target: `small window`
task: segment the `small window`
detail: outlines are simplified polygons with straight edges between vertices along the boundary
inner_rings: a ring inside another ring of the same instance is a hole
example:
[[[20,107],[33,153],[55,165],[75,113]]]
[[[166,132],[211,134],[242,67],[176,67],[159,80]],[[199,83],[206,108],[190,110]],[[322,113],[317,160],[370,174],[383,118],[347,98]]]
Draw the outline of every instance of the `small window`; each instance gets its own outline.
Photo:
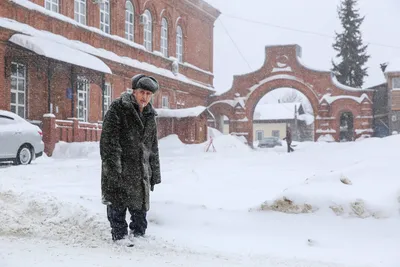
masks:
[[[112,98],[112,89],[111,84],[105,84],[104,97],[104,113],[107,112],[111,104]]]
[[[86,25],[86,0],[75,0],[74,3],[74,20],[82,24]]]
[[[110,33],[110,5],[109,0],[103,0],[100,4],[100,30],[106,33]]]
[[[169,108],[169,101],[168,96],[162,96],[162,108]]]
[[[272,136],[275,137],[280,138],[280,131],[278,130],[272,130]]]
[[[182,29],[179,25],[177,28],[176,39],[176,56],[179,62],[182,63],[183,63],[183,36]]]
[[[262,140],[264,136],[264,132],[261,130],[257,130],[256,133],[256,140],[260,141],[261,140]]]
[[[168,23],[166,19],[164,18],[162,19],[161,32],[161,53],[162,53],[164,57],[168,57]]]
[[[90,86],[89,82],[86,78],[82,77],[78,77],[77,86],[77,97],[78,102],[77,106],[78,112],[78,119],[82,121],[88,121],[89,109],[89,90]]]
[[[16,62],[12,62],[11,67],[11,100],[10,105],[11,103],[11,112],[16,114],[23,118],[26,118],[26,69],[25,65]]]
[[[59,13],[59,0],[45,0],[45,8],[48,10]]]
[[[152,16],[149,10],[145,10],[144,15],[145,15],[147,19],[147,23],[144,26],[144,44],[145,48],[149,51],[152,51]]]
[[[131,41],[134,41],[134,9],[133,5],[130,1],[126,1],[125,10],[125,38]]]
[[[392,86],[393,90],[400,90],[400,77],[394,77],[396,78],[392,78]]]

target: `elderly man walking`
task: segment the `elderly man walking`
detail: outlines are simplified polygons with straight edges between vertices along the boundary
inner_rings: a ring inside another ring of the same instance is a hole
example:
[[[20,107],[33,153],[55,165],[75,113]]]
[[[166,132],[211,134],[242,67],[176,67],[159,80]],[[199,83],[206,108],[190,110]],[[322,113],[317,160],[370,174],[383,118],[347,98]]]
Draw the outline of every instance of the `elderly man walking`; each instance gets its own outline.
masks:
[[[155,119],[156,113],[149,101],[158,90],[159,86],[157,80],[149,76],[140,74],[132,77],[132,94],[126,92],[112,102],[109,109],[105,115],[100,142],[100,153],[102,162],[101,185],[102,201],[107,207],[107,216],[110,223],[112,239],[119,244],[133,246],[133,240],[132,236],[137,237],[144,236],[147,228],[147,221],[146,216],[149,209],[150,199],[150,190],[153,191],[155,185],[161,183],[159,156],[157,133],[157,127]],[[126,210],[130,212],[129,236],[128,233],[128,225],[126,221]]]

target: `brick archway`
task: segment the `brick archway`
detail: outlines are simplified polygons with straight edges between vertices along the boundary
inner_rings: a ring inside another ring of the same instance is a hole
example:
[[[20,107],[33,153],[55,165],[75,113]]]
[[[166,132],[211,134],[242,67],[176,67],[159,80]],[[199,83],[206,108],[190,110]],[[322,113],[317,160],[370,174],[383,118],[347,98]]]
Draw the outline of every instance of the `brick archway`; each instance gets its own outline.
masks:
[[[303,64],[301,58],[301,48],[297,45],[284,45],[280,46],[266,46],[265,59],[263,66],[257,71],[243,75],[235,76],[231,89],[223,94],[214,96],[209,99],[209,109],[217,119],[224,115],[230,119],[229,126],[231,134],[246,137],[249,144],[253,144],[253,115],[256,105],[263,96],[276,89],[285,87],[296,89],[305,95],[311,103],[315,118],[315,141],[328,135],[338,142],[340,135],[340,114],[344,112],[352,112],[354,119],[354,137],[367,136],[372,136],[372,123],[373,115],[372,104],[373,90],[352,88],[341,84],[335,79],[331,72],[311,69]]]

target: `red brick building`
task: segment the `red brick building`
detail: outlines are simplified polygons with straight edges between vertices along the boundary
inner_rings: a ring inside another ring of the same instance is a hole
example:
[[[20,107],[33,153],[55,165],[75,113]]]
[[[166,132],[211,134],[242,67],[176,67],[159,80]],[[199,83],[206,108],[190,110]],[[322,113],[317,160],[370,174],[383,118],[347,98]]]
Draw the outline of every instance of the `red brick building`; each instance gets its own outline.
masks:
[[[38,123],[42,122],[45,132],[51,132],[46,138],[46,142],[97,140],[103,116],[112,100],[130,88],[130,78],[137,73],[144,73],[155,77],[160,81],[161,89],[153,98],[153,105],[161,111],[159,117],[160,137],[176,132],[182,141],[190,143],[205,141],[207,134],[207,118],[206,107],[209,96],[214,93],[213,82],[213,33],[214,23],[220,12],[201,0],[2,0],[0,6],[0,109],[10,110],[27,119]],[[165,109],[182,109],[181,113],[161,112]],[[187,108],[199,107],[194,112]],[[50,116],[44,114],[55,114]]]

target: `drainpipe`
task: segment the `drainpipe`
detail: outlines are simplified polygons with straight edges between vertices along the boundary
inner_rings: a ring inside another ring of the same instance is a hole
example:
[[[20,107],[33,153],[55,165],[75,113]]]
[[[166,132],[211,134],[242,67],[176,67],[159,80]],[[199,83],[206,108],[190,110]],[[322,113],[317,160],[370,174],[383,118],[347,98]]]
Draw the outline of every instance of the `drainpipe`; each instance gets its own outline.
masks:
[[[75,66],[71,65],[70,82],[71,89],[72,93],[71,106],[71,118],[74,118],[74,106],[75,98],[74,81],[74,67]]]
[[[47,73],[47,83],[48,103],[48,113],[52,113],[51,106],[52,106],[51,101],[51,83],[53,72],[51,66],[51,62],[52,61],[48,60]]]
[[[102,90],[102,121],[104,121],[105,112],[104,107],[105,99],[104,95],[105,89],[105,75],[106,74],[102,73],[102,82],[101,86]]]

